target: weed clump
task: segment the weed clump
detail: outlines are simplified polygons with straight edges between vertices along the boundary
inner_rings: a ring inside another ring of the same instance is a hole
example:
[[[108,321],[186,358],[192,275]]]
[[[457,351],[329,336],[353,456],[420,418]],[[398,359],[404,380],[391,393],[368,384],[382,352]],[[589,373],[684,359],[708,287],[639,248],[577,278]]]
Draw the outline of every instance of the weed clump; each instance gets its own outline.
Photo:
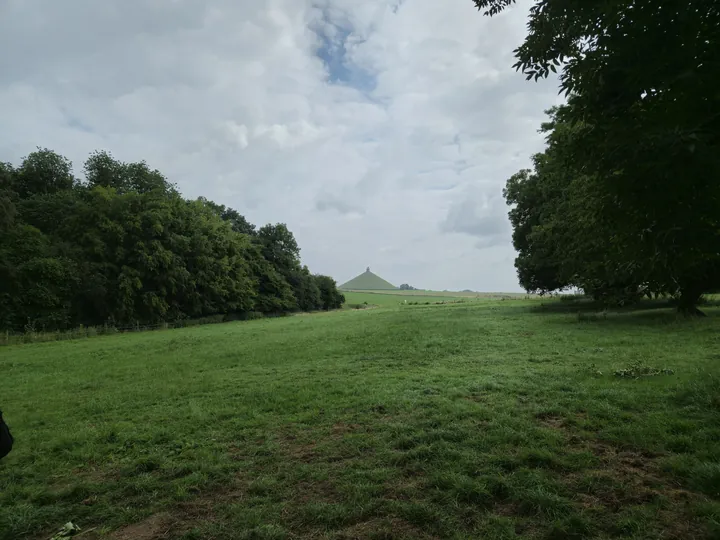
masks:
[[[581,373],[593,376],[594,377],[602,377],[603,373],[595,363],[590,363],[592,364],[582,366],[579,370]]]
[[[649,366],[640,361],[636,361],[626,368],[614,370],[614,376],[618,378],[633,379],[637,379],[661,375],[674,375],[674,370],[667,368],[657,368]]]

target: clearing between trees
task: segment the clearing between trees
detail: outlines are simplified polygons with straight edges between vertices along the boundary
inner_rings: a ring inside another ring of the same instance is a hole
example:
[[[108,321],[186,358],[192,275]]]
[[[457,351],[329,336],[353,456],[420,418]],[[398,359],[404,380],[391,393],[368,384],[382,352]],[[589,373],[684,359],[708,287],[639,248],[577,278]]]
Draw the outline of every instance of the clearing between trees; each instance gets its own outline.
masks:
[[[0,348],[3,409],[16,437],[16,449],[0,463],[0,539],[49,538],[69,521],[81,528],[85,539],[390,538],[718,538],[720,531],[720,309],[710,307],[701,321],[678,318],[671,307],[598,315],[558,301],[484,299],[439,305],[400,305],[396,297],[374,310],[343,310],[321,316],[291,317]]]

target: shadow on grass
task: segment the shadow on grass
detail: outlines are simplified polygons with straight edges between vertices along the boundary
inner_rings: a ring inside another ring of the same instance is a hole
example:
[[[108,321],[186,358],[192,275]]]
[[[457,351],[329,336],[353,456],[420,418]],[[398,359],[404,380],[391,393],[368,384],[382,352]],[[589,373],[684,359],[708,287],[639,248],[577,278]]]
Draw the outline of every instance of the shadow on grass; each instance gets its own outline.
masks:
[[[678,313],[673,306],[666,306],[665,309],[639,309],[608,313],[607,319],[612,325],[647,326],[685,325],[717,318],[719,314],[715,311],[704,311],[707,317],[698,317],[686,316]]]
[[[680,314],[676,308],[676,302],[670,299],[644,300],[637,304],[625,307],[608,307],[592,300],[582,299],[576,301],[568,302],[550,300],[539,305],[527,307],[530,312],[538,314],[560,314],[575,315],[577,323],[587,323],[608,324],[612,326],[622,325],[637,326],[655,326],[677,324],[684,324],[704,320],[704,317],[691,317]],[[704,302],[700,307],[701,311],[705,314],[707,319],[717,318],[720,314],[714,308],[720,306],[720,301],[714,299]],[[554,320],[560,324],[568,324],[568,319],[564,318]]]
[[[604,306],[602,303],[580,297],[578,300],[570,301],[563,301],[550,298],[537,305],[530,306],[529,310],[533,312],[546,313],[582,313],[607,311],[609,313],[626,313],[662,309],[666,309],[674,306],[668,299],[648,300],[644,300],[637,304],[625,307],[618,306],[610,307]]]

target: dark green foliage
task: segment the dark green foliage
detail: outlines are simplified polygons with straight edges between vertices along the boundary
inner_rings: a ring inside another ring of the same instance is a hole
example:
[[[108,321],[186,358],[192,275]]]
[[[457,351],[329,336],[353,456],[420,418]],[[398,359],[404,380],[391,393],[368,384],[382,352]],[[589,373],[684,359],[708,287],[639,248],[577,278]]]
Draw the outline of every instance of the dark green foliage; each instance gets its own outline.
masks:
[[[257,311],[270,314],[288,312],[297,309],[297,301],[292,288],[283,275],[268,261],[262,255],[261,247],[254,243],[248,247],[248,260],[251,271],[257,283],[258,292],[255,304]]]
[[[533,170],[520,171],[508,180],[504,193],[507,202],[512,206],[509,215],[513,230],[513,243],[518,253],[516,264],[520,284],[528,291],[544,293],[576,287],[597,301],[612,305],[621,305],[639,300],[649,284],[646,276],[636,265],[626,264],[620,255],[621,246],[619,240],[625,234],[619,221],[609,219],[603,214],[606,203],[602,183],[597,175],[591,175],[573,161],[573,155],[567,150],[584,126],[571,123],[567,118],[571,105],[549,110],[550,121],[542,125],[542,132],[547,133],[547,149],[533,157]]]
[[[142,163],[121,163],[105,152],[93,153],[85,164],[86,182],[75,181],[69,161],[50,151],[40,150],[29,155],[17,169],[0,162],[0,328],[15,331],[64,329],[79,325],[149,325],[192,318],[258,312],[272,314],[325,308],[316,279],[300,263],[298,246],[286,225],[268,225],[255,234],[255,227],[236,211],[202,198],[196,201],[185,200],[160,172]]]
[[[523,172],[508,185],[508,201],[521,207],[529,200],[536,203],[516,212],[515,242],[521,252],[517,264],[522,283],[532,290],[556,290],[572,284],[606,303],[631,302],[648,293],[677,295],[681,312],[698,314],[696,306],[703,293],[715,291],[720,285],[720,185],[716,180],[720,174],[720,68],[716,56],[720,24],[720,11],[713,2],[655,2],[631,0],[537,0],[531,9],[526,40],[516,51],[516,67],[533,80],[559,72],[561,90],[571,97],[567,106],[554,113],[547,151],[536,159],[534,172]],[[515,2],[508,0],[474,0],[487,15],[495,15]]]
[[[70,297],[74,286],[79,280],[77,269],[72,260],[61,256],[53,256],[49,239],[37,229],[29,225],[18,223],[0,234],[0,325],[6,328],[20,327],[21,330],[50,327],[63,327],[70,322]]]
[[[242,233],[252,236],[256,235],[256,230],[255,226],[247,221],[245,217],[235,210],[223,205],[219,205],[200,196],[199,200],[210,207],[225,221],[230,222],[232,228],[235,232]]]
[[[8,163],[0,162],[0,232],[8,229],[14,221],[16,213],[16,209],[13,201],[17,195],[14,191],[14,168]]]
[[[142,194],[154,191],[165,193],[175,192],[174,188],[158,170],[150,170],[145,162],[135,163],[122,163],[116,160],[108,152],[94,152],[85,163],[84,169],[87,181],[90,187],[100,186],[114,188],[119,193],[133,192]]]
[[[72,172],[72,165],[67,159],[47,149],[39,149],[25,158],[20,168],[15,171],[13,183],[15,189],[21,197],[28,197],[34,195],[51,194],[72,188],[75,182]]]
[[[266,225],[259,229],[257,234],[259,242],[262,247],[263,256],[280,271],[285,274],[300,268],[300,250],[292,233],[285,224],[280,223],[274,225],[270,224]]]
[[[319,289],[320,295],[321,306],[323,310],[338,309],[345,303],[345,298],[343,294],[338,291],[336,282],[328,276],[321,275],[317,275],[313,277]]]
[[[307,266],[302,266],[300,260],[300,250],[292,233],[285,224],[279,223],[274,225],[269,224],[259,229],[254,237],[261,250],[263,256],[286,281],[290,285],[297,309],[301,311],[327,310],[340,308],[344,302],[344,296],[338,292],[336,283],[333,279],[322,275],[313,276]]]
[[[287,281],[290,285],[297,302],[298,308],[302,311],[313,311],[321,308],[321,304],[320,291],[318,285],[313,277],[310,273],[307,267],[295,268],[290,268],[284,269],[284,275]]]

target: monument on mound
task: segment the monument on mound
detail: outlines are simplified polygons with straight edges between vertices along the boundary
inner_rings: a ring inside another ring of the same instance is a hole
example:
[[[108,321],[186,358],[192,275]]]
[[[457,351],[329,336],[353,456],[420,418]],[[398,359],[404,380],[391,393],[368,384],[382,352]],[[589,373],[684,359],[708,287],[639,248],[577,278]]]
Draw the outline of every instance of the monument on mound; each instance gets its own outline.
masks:
[[[342,284],[339,288],[345,290],[394,290],[398,288],[371,272],[369,266],[366,271],[346,283]]]

